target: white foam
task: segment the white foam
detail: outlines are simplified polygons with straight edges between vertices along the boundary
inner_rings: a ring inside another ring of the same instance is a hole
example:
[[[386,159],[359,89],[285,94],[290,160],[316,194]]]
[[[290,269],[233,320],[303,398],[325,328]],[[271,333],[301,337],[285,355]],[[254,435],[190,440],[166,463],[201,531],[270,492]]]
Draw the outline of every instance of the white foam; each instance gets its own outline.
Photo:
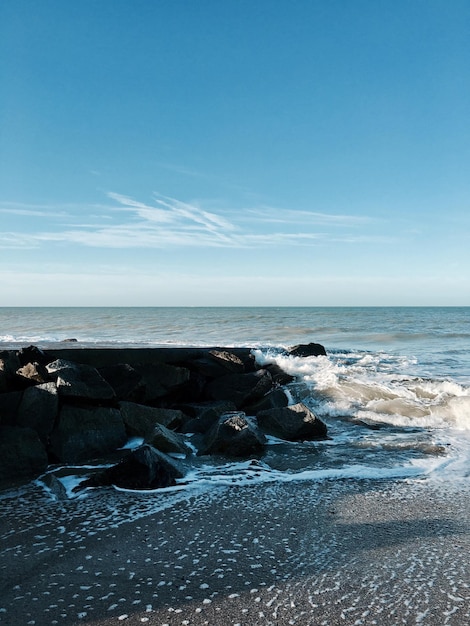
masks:
[[[121,448],[118,448],[122,450],[131,449],[129,450],[135,449],[141,446],[144,442],[144,438],[140,437],[132,437],[134,438],[130,438]]]
[[[470,389],[452,380],[426,379],[408,375],[406,371],[412,361],[404,357],[375,353],[339,353],[327,356],[309,357],[295,357],[270,351],[265,352],[255,351],[255,357],[261,365],[275,363],[292,376],[309,391],[308,401],[317,412],[325,417],[350,416],[373,423],[388,424],[398,427],[441,428],[458,428],[464,430],[470,429]]]

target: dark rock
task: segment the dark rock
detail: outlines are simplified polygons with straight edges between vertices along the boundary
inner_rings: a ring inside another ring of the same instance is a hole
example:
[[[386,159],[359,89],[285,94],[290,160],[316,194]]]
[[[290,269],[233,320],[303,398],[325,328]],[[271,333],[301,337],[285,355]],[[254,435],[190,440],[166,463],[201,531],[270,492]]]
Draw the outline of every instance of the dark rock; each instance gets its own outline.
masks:
[[[300,344],[290,348],[288,352],[288,355],[302,357],[327,355],[326,351],[323,345],[316,343],[312,343],[306,344]]]
[[[67,492],[65,487],[63,483],[53,474],[46,474],[42,479],[42,481],[53,497],[58,500],[67,500]]]
[[[115,399],[115,394],[113,389],[104,379],[94,367],[61,360],[56,360],[46,366],[48,371],[56,380],[59,396],[69,399],[92,401],[109,401]]]
[[[32,429],[13,426],[2,426],[0,429],[0,481],[22,478],[35,478],[47,469],[48,462],[47,453],[36,432]]]
[[[286,385],[294,381],[295,377],[286,373],[277,363],[270,363],[272,364],[267,364],[263,366],[271,375],[274,383],[281,385]]]
[[[119,363],[118,364],[106,366],[98,369],[101,376],[110,384],[114,391],[116,396],[119,400],[125,400],[133,402],[139,402],[143,401],[145,394],[145,387],[140,373],[129,364]]]
[[[6,373],[3,369],[0,368],[0,394],[6,393],[8,390],[8,377]]]
[[[245,406],[246,413],[255,415],[260,411],[269,409],[286,407],[289,403],[289,399],[286,394],[281,388],[277,388],[270,391],[255,403]]]
[[[208,378],[217,378],[228,374],[229,373],[243,373],[245,368],[244,363],[241,358],[232,352],[221,350],[211,350],[202,357],[191,362],[191,366]]]
[[[13,391],[0,394],[0,425],[15,425],[17,420],[18,412],[23,395],[23,391]]]
[[[206,433],[213,424],[217,421],[219,417],[225,413],[236,411],[237,408],[233,402],[220,400],[222,401],[210,401],[199,403],[182,404],[180,407],[184,414],[190,418],[181,425],[179,431],[186,433]]]
[[[177,453],[186,455],[190,453],[191,449],[186,445],[184,436],[173,431],[160,424],[156,424],[152,434],[148,441],[151,445],[160,451],[166,453]]]
[[[156,403],[161,406],[166,406],[171,408],[174,405],[178,405],[182,403],[202,400],[207,378],[199,372],[191,371],[190,370],[188,380],[182,384],[168,391],[168,393],[163,397],[157,400]]]
[[[37,432],[43,444],[47,445],[58,414],[58,396],[56,383],[50,382],[26,389],[23,394],[18,410],[17,422],[19,426],[31,428]]]
[[[144,444],[132,452],[118,464],[95,475],[80,484],[79,488],[115,485],[122,488],[131,489],[154,489],[175,486],[177,478],[182,478],[184,474],[182,467],[174,460],[149,445]]]
[[[17,370],[21,368],[21,363],[16,353],[11,351],[0,351],[0,369],[1,375],[0,384],[6,392],[19,390],[25,387],[20,383],[16,374]]]
[[[315,416],[313,412],[301,402],[284,408],[264,410],[257,413],[258,424],[263,431],[278,438],[291,441],[325,439],[327,436],[327,428],[325,424]]]
[[[264,368],[252,373],[238,374],[232,374],[221,377],[210,382],[206,387],[206,392],[208,399],[215,400],[227,400],[233,402],[239,410],[240,409],[261,399],[272,387],[272,379],[270,374]]]
[[[187,368],[173,366],[162,363],[153,363],[144,365],[136,365],[135,368],[142,376],[142,380],[145,390],[144,403],[151,403],[163,397],[172,391],[180,387],[185,383],[189,381],[190,373]]]
[[[102,407],[80,407],[68,405],[64,405],[60,412],[58,421],[51,434],[51,446],[50,450],[57,460],[64,463],[75,463],[91,459],[111,452],[122,446],[127,439],[126,433],[120,411],[114,408]]]
[[[22,348],[16,353],[21,366],[25,365],[32,362],[38,363],[44,366],[49,360],[49,359],[45,352],[39,348],[33,345],[31,345],[25,348]]]
[[[199,455],[214,454],[219,454],[234,457],[245,457],[259,454],[263,451],[266,441],[264,434],[260,432],[255,418],[248,417],[242,412],[234,412],[222,415],[205,436],[201,448],[198,453]]]
[[[151,407],[135,403],[127,402],[120,402],[119,405],[123,421],[127,432],[130,437],[142,437],[146,439],[152,435],[156,424],[160,424],[170,429],[177,429],[183,422],[185,418],[184,414],[179,410]]]

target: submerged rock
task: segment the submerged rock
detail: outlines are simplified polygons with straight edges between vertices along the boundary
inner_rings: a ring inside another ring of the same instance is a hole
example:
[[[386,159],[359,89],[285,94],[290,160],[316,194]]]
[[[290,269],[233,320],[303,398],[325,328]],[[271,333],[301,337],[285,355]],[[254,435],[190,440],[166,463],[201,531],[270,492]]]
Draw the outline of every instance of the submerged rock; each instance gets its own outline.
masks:
[[[312,343],[306,344],[299,344],[289,349],[288,354],[292,356],[304,357],[313,356],[326,356],[327,354],[325,349],[323,345],[316,343]]]
[[[191,452],[191,448],[187,446],[184,435],[175,432],[160,424],[156,424],[149,441],[155,448],[164,453],[175,453],[187,455]]]
[[[107,486],[112,485],[129,489],[154,489],[175,486],[177,478],[181,478],[185,475],[182,467],[177,462],[148,444],[144,444],[131,452],[128,456],[116,465],[92,476],[74,489],[77,491],[89,487]]]
[[[282,408],[278,408],[260,411],[257,415],[258,422],[261,429],[266,433],[285,440],[294,441],[325,439],[327,436],[327,428],[326,424],[316,417],[314,413],[306,406],[302,403],[298,403],[293,405]]]
[[[249,418],[242,412],[239,411],[222,415],[205,436],[200,450],[198,455],[215,454],[221,454],[226,456],[243,457],[260,454],[263,450],[266,443],[266,439],[263,433],[259,429],[255,418]]]

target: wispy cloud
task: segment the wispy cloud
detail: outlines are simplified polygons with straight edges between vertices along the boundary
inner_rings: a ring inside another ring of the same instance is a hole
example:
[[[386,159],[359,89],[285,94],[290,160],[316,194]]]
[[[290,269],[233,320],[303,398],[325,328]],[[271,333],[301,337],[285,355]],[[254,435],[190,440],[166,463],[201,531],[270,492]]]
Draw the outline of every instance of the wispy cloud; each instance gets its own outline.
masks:
[[[30,215],[64,218],[61,226],[38,232],[34,231],[29,233],[0,232],[0,247],[6,248],[37,247],[49,242],[73,243],[82,246],[106,248],[123,248],[225,247],[240,248],[263,247],[290,244],[305,246],[327,242],[358,243],[375,239],[372,235],[359,234],[353,231],[360,225],[364,226],[373,220],[365,216],[355,216],[266,207],[240,209],[236,211],[207,211],[196,202],[188,203],[155,192],[151,203],[144,203],[129,196],[110,191],[107,196],[112,203],[75,208],[71,212],[54,210],[50,207],[14,206],[0,205],[2,212],[14,212],[18,215]]]
[[[271,207],[263,206],[261,207],[247,209],[245,219],[248,221],[278,224],[291,224],[295,223],[300,224],[340,226],[341,227],[362,226],[378,220],[367,216],[358,215],[334,214],[311,211],[288,209],[283,209],[276,207]]]
[[[21,216],[33,217],[62,218],[66,216],[66,212],[62,211],[44,210],[39,209],[41,208],[33,208],[9,207],[0,207],[0,214],[7,214]]]

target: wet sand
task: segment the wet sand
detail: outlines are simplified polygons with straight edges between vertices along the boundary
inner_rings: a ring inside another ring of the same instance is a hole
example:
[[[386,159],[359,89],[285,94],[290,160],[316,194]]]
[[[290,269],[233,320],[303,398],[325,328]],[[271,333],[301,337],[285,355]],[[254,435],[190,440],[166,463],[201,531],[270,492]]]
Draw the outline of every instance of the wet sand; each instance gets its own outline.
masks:
[[[85,499],[57,500],[35,485],[0,493],[0,624],[7,626],[45,625],[205,625],[377,625],[418,624],[425,626],[461,625],[470,623],[470,486],[463,484],[450,490],[423,482],[341,480],[208,488],[198,493],[129,494],[110,489],[93,490]]]

